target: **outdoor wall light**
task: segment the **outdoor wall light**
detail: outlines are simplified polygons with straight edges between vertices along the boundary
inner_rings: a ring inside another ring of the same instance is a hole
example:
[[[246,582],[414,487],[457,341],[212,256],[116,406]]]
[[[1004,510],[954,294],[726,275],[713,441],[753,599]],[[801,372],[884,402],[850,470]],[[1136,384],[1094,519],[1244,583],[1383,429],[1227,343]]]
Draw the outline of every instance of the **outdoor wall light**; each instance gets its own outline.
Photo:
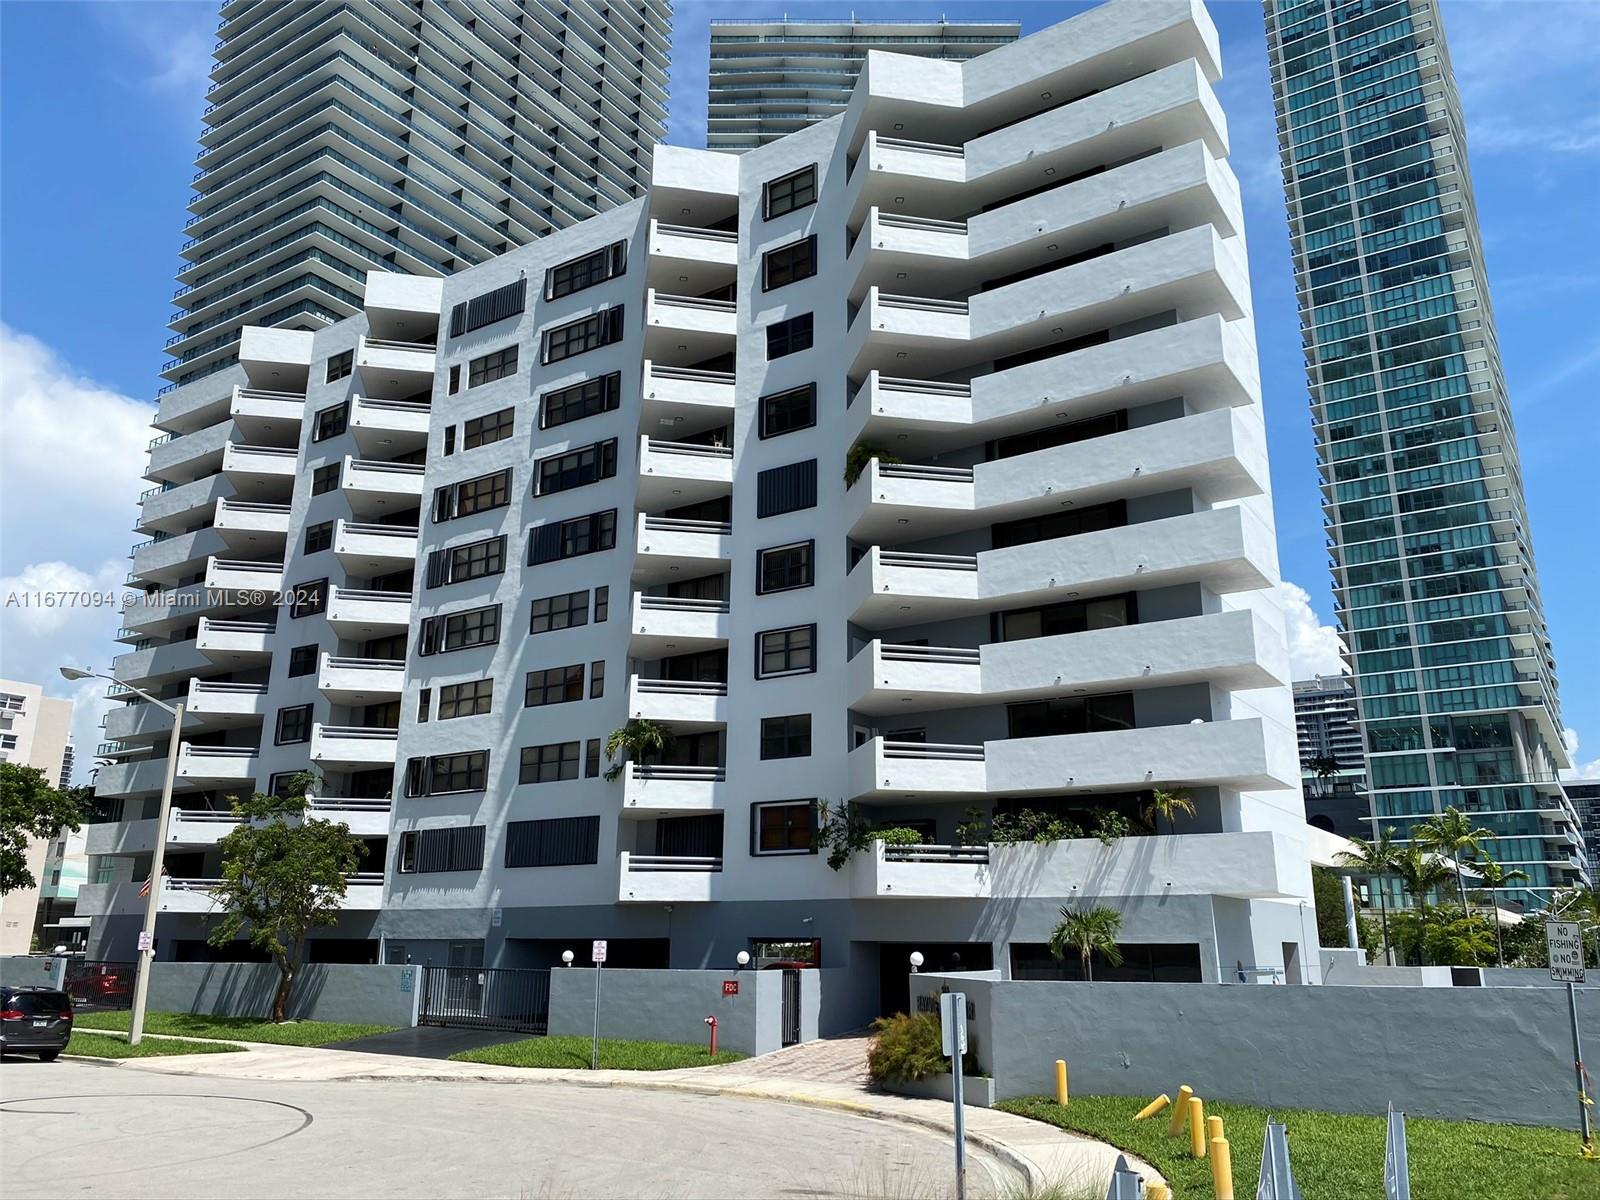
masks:
[[[572,967],[575,956],[573,951],[569,949],[562,952],[561,957],[562,962],[565,967]]]

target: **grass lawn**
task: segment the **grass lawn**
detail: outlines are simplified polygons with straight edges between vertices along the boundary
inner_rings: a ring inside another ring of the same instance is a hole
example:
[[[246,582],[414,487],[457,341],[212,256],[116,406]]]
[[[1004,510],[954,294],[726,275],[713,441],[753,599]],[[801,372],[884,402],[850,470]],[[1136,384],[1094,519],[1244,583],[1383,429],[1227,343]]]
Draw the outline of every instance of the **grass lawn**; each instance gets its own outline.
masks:
[[[460,1052],[451,1056],[451,1060],[534,1068],[588,1069],[591,1061],[592,1039],[579,1036],[558,1036],[527,1039]],[[748,1057],[742,1053],[720,1049],[713,1060],[704,1046],[658,1042],[601,1039],[599,1047],[599,1066],[604,1069],[637,1070],[649,1071],[732,1063]]]
[[[1408,1149],[1414,1200],[1587,1200],[1600,1195],[1600,1163],[1581,1161],[1577,1133],[1546,1128],[1407,1118]],[[1272,1115],[1286,1124],[1295,1179],[1308,1198],[1336,1197],[1346,1200],[1382,1197],[1385,1129],[1384,1118],[1276,1109]],[[1066,1109],[1041,1096],[1002,1101],[998,1108],[1102,1139],[1146,1159],[1166,1176],[1180,1198],[1212,1196],[1209,1161],[1189,1158],[1187,1132],[1178,1140],[1165,1137],[1170,1110],[1140,1123],[1131,1120],[1147,1098],[1074,1096]],[[1268,1110],[1221,1102],[1206,1105],[1206,1114],[1223,1116],[1231,1151],[1236,1197],[1254,1195]]]
[[[239,1047],[216,1042],[184,1041],[153,1037],[143,1038],[138,1046],[132,1046],[123,1038],[79,1030],[75,1028],[65,1050],[65,1054],[102,1058],[138,1058],[158,1056],[239,1052]]]
[[[393,1027],[378,1025],[312,1021],[292,1021],[276,1025],[262,1018],[162,1012],[150,1012],[145,1016],[145,1033],[204,1038],[211,1037],[300,1046],[316,1046],[390,1031]],[[76,1015],[75,1028],[128,1030],[129,1012],[86,1012]]]

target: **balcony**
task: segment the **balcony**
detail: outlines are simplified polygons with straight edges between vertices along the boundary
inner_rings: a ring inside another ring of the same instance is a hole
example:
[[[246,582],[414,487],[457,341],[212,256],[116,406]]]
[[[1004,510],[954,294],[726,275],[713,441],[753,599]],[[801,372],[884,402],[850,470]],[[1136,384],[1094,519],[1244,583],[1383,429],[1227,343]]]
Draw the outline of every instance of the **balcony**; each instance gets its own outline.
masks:
[[[208,561],[204,582],[208,590],[230,592],[269,593],[260,603],[271,603],[283,590],[283,563],[212,558]]]
[[[649,516],[640,514],[636,532],[636,555],[633,574],[634,583],[646,586],[668,582],[673,576],[686,578],[723,571],[731,565],[732,543],[731,523]]]
[[[318,767],[333,770],[362,770],[379,766],[393,766],[396,760],[397,730],[391,729],[324,725],[319,723],[313,725],[310,758]]]
[[[961,615],[1197,581],[1222,594],[1266,588],[1275,576],[1276,548],[1271,528],[1243,508],[1233,506],[965,556],[924,554],[871,548],[846,578],[847,609],[858,624],[877,629],[942,620]]]
[[[228,812],[175,808],[170,811],[167,833],[168,846],[197,847],[215,846],[242,823],[241,819]],[[151,835],[152,841],[154,821],[150,821]]]
[[[352,835],[365,838],[387,838],[390,827],[391,801],[384,799],[360,799],[325,797],[308,795],[309,815],[316,818],[346,825]]]
[[[193,568],[209,556],[226,548],[226,542],[215,529],[202,528],[188,533],[159,537],[134,545],[131,555],[131,575],[143,582],[173,586],[181,579],[193,573]]]
[[[324,651],[319,658],[318,688],[323,695],[335,704],[356,705],[378,703],[399,698],[403,687],[405,660],[371,659],[333,656]]]
[[[866,852],[855,854],[848,867],[851,877],[851,894],[857,898],[973,899],[991,897],[991,847],[987,845],[961,846],[926,845],[892,846],[875,840]]]
[[[1042,699],[1085,690],[1130,690],[1201,683],[1228,690],[1247,690],[1288,682],[1288,666],[1279,647],[1279,639],[1248,609],[985,645],[976,649],[885,644],[876,640],[861,648],[849,663],[849,708],[863,713],[881,714]]]
[[[688,505],[730,494],[733,480],[733,447],[667,441],[644,436],[640,446],[638,503],[641,508]]]
[[[732,351],[737,329],[737,313],[735,302],[659,293],[651,287],[646,293],[645,356],[653,361],[681,365],[699,361]]]
[[[630,655],[647,660],[720,647],[727,644],[730,621],[730,606],[727,600],[707,600],[635,593],[632,602]]]
[[[216,501],[213,518],[213,528],[221,537],[231,556],[252,554],[270,548],[280,556],[288,534],[290,511],[289,503],[255,502],[223,497]]]
[[[121,679],[139,682],[146,688],[176,679],[183,679],[210,668],[211,662],[198,651],[194,639],[181,639],[118,655],[113,660],[113,673]]]
[[[401,632],[409,628],[412,593],[336,587],[330,589],[326,618],[329,625],[340,638],[364,638]]]
[[[851,536],[867,541],[920,538],[1056,510],[1187,489],[1205,504],[1262,494],[1266,489],[1266,454],[1259,428],[1237,411],[1222,408],[964,468],[912,464],[886,465],[875,459],[845,495]]]
[[[195,645],[197,650],[214,663],[250,662],[258,664],[270,657],[275,626],[272,621],[234,620],[202,617],[199,622]]]
[[[623,810],[626,815],[648,817],[716,812],[722,810],[726,771],[724,767],[684,766],[628,762],[623,765]]]
[[[398,398],[431,388],[435,369],[436,347],[433,343],[387,340],[363,336],[358,339],[354,364],[362,373],[364,394],[390,394]]]
[[[298,450],[287,448],[230,443],[223,451],[221,467],[223,475],[246,497],[268,491],[285,491],[298,473]]]
[[[230,746],[200,746],[184,743],[177,759],[177,777],[201,787],[222,786],[248,790],[253,789],[260,765],[257,749],[252,747]]]
[[[297,441],[306,403],[305,394],[274,391],[238,386],[233,389],[229,414],[244,439],[254,444],[280,444]]]
[[[633,854],[625,851],[620,854],[619,901],[665,903],[711,901],[721,899],[722,861],[720,857],[675,857]]]
[[[418,507],[422,496],[424,468],[422,464],[396,463],[347,457],[343,461],[341,488],[355,516],[374,516]]]
[[[352,400],[348,425],[362,454],[391,455],[410,451],[426,446],[431,416],[431,404],[405,400],[385,400],[357,395]]]
[[[218,499],[232,494],[234,486],[220,475],[213,475],[180,485],[165,485],[150,489],[141,496],[137,528],[147,531],[179,534],[191,527],[201,513],[213,509]]]
[[[389,573],[414,565],[417,558],[418,527],[348,521],[341,518],[336,521],[333,540],[334,554],[346,571],[355,576],[369,576]]]
[[[935,216],[958,216],[971,209],[970,204],[963,208],[967,171],[964,149],[959,145],[886,137],[870,128],[848,179],[853,220],[872,206],[888,208],[894,204],[896,195],[905,196],[909,187],[915,189],[919,208]]]
[[[704,293],[734,282],[738,263],[738,236],[736,232],[667,224],[651,219],[648,231],[648,282],[650,286],[670,285],[674,290],[693,294]]]
[[[980,795],[985,791],[985,747],[980,744],[946,744],[890,741],[878,736],[851,750],[847,756],[848,784],[852,800],[870,797],[880,801],[898,797],[907,799],[956,798]]]
[[[222,465],[232,431],[231,422],[225,421],[182,435],[168,434],[156,436],[149,445],[149,458],[144,476],[150,480],[182,484],[215,474]]]
[[[627,715],[670,724],[676,731],[702,731],[726,724],[729,715],[727,683],[675,680],[651,680],[630,674]]]
[[[186,715],[193,715],[201,727],[234,726],[259,721],[268,711],[267,684],[254,684],[204,681],[199,679],[191,679],[185,704]]]
[[[730,422],[735,404],[735,376],[733,372],[713,371],[659,364],[646,360],[643,367],[641,424],[646,428],[664,428],[667,422],[693,430],[710,428]]]

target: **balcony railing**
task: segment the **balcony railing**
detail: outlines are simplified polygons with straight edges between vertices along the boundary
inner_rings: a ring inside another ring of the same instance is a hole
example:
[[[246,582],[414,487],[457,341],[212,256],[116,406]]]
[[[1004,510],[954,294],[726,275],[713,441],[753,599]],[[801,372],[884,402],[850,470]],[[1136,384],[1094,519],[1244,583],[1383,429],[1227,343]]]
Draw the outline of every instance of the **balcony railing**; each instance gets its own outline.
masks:
[[[716,242],[737,243],[738,237],[736,232],[677,225],[655,222],[655,228],[657,232],[674,236],[693,238]]]
[[[658,454],[725,459],[733,459],[733,449],[729,446],[719,446],[694,443],[664,441],[646,437],[646,447],[649,452]]]
[[[720,614],[730,612],[730,602],[726,600],[701,599],[697,598],[642,595],[639,599],[639,607],[643,610],[713,613]]]
[[[385,350],[434,354],[437,348],[434,343],[409,342],[393,340],[377,339],[368,337],[363,339],[363,345],[367,348]]]
[[[738,309],[735,302],[696,297],[664,294],[657,292],[652,296],[655,304],[666,307],[696,309],[708,311],[733,313]]]
[[[722,857],[703,857],[648,855],[629,855],[627,869],[631,872],[688,872],[709,873],[722,871]]]
[[[947,570],[974,572],[978,569],[977,555],[950,555],[894,551],[879,551],[878,560],[883,567]]]
[[[970,467],[945,467],[915,464],[884,464],[879,462],[878,473],[881,478],[894,478],[949,482],[958,482],[969,483],[974,481],[974,470]]]
[[[942,760],[947,761],[982,761],[986,758],[983,744],[948,744],[900,741],[883,741],[883,754],[885,758]]]
[[[659,365],[651,363],[649,374],[651,378],[733,385],[736,381],[735,373],[700,369]]]
[[[880,646],[880,657],[886,661],[902,661],[977,665],[980,661],[980,650],[975,648],[925,646],[905,644],[885,644]]]
[[[726,778],[726,768],[721,766],[688,766],[657,764],[635,764],[631,765],[633,777],[639,780],[668,780],[688,782],[724,782]]]
[[[368,601],[402,603],[409,606],[413,598],[413,593],[370,589],[355,589],[335,586],[330,593],[330,604],[338,600],[355,601]]]
[[[890,862],[987,864],[990,859],[989,845],[948,845],[920,844],[916,845],[884,845],[884,859]]]
[[[367,536],[392,537],[399,539],[416,539],[420,531],[418,526],[398,526],[381,524],[345,521],[342,525],[343,533]]]
[[[731,522],[722,522],[661,517],[645,517],[644,528],[649,531],[666,532],[679,532],[720,536],[731,535],[732,531]]]
[[[966,315],[969,310],[968,302],[963,300],[944,300],[904,295],[896,295],[879,293],[877,300],[879,306],[885,308]]]
[[[652,679],[637,679],[636,690],[640,693],[703,696],[726,696],[728,692],[727,682],[715,682],[684,680]]]

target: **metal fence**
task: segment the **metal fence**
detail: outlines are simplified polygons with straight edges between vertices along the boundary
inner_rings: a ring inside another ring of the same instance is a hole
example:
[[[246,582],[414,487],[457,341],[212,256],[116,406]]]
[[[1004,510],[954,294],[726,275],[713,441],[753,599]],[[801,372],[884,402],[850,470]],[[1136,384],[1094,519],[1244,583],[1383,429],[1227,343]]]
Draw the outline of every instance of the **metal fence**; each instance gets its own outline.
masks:
[[[475,967],[425,966],[419,1023],[429,1025],[471,1027],[545,1034],[548,1029],[550,974],[549,969],[499,969]]]
[[[68,958],[62,986],[73,999],[74,1007],[80,1010],[126,1010],[131,1008],[136,975],[137,963],[130,961],[111,961]]]

